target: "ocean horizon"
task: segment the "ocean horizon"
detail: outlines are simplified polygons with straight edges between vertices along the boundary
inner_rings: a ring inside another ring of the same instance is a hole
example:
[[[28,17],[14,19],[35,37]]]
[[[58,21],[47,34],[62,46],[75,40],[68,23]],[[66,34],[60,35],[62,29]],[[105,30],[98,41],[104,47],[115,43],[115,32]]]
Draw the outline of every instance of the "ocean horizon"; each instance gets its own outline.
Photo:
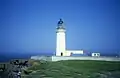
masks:
[[[7,62],[13,59],[28,59],[32,56],[40,55],[41,56],[52,56],[54,54],[52,53],[20,53],[22,54],[18,53],[16,54],[12,53],[14,54],[0,54],[0,62]]]

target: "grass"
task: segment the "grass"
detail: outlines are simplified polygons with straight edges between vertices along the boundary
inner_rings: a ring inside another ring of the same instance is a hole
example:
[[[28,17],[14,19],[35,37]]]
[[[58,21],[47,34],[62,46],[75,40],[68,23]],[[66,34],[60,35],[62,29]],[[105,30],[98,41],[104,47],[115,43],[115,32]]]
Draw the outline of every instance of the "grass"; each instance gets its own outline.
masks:
[[[68,60],[70,61],[66,61],[50,62],[46,62],[41,64],[39,61],[38,61],[33,62],[32,60],[32,66],[30,67],[26,70],[27,72],[31,71],[33,72],[28,75],[30,76],[31,74],[31,77],[23,77],[26,78],[38,78],[42,77],[43,78],[47,77],[56,78],[105,78],[103,77],[109,78],[111,77],[116,78],[120,78],[119,73],[120,75],[120,62],[114,62],[98,61],[82,61],[74,60],[72,61]]]

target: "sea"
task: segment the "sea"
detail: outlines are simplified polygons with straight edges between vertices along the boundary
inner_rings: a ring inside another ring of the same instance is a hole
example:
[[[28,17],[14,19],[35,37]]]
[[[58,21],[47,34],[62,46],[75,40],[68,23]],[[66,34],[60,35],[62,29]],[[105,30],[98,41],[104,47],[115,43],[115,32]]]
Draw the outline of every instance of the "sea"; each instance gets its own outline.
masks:
[[[3,54],[4,53],[0,54],[0,62],[8,62],[13,59],[30,59],[31,56],[37,56],[35,55],[44,56],[53,56],[53,53],[14,53],[10,54],[10,53],[5,54],[7,53]]]

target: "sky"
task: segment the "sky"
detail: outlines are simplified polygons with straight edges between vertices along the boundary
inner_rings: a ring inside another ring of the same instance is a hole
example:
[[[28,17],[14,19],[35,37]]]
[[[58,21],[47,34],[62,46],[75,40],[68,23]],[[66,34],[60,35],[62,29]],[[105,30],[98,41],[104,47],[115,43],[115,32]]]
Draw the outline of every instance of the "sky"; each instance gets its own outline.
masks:
[[[56,31],[57,23],[61,17],[64,22],[66,29],[66,46],[68,50],[71,50],[75,49],[77,50],[82,49],[89,52],[98,52],[111,53],[120,52],[120,1],[118,0],[0,0],[0,53],[30,53],[54,53],[56,48]]]

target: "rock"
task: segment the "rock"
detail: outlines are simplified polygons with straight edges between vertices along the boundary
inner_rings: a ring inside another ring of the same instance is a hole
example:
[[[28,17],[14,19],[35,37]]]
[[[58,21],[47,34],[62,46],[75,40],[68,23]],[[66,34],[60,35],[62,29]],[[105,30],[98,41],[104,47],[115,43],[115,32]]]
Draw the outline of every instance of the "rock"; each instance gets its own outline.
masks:
[[[52,77],[43,77],[46,78],[54,78]]]
[[[83,74],[76,74],[81,76]]]
[[[31,73],[36,73],[38,71],[34,71]]]

